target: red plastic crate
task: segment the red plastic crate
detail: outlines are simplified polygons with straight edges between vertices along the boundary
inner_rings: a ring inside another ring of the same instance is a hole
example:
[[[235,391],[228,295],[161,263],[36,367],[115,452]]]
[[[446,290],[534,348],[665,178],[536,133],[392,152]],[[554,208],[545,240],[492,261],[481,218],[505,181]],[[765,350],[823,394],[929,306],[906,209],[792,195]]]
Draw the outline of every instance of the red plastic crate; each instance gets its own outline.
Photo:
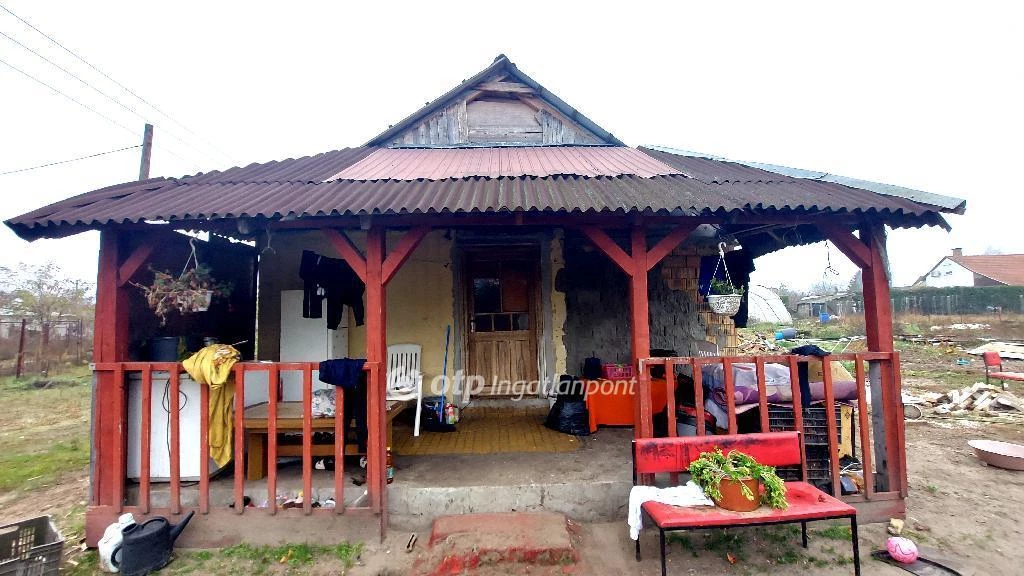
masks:
[[[602,373],[604,378],[613,380],[624,379],[632,379],[634,376],[634,370],[632,365],[628,364],[621,364],[607,363],[602,365]]]

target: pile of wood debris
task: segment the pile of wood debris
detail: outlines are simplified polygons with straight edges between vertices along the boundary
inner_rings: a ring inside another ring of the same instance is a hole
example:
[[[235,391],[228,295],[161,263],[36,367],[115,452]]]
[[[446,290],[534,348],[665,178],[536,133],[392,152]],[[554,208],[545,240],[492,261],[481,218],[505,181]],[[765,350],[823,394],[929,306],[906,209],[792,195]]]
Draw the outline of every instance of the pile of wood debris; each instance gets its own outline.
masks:
[[[740,355],[756,355],[770,353],[779,353],[780,348],[775,342],[774,334],[762,334],[758,333],[750,334],[746,334],[741,331],[738,335],[738,351]]]
[[[971,414],[980,415],[984,413],[993,415],[998,414],[1024,414],[1024,402],[1020,398],[998,386],[980,383],[952,390],[944,394],[933,392],[928,392],[918,395],[924,405],[932,407],[932,412],[937,415],[961,416]]]

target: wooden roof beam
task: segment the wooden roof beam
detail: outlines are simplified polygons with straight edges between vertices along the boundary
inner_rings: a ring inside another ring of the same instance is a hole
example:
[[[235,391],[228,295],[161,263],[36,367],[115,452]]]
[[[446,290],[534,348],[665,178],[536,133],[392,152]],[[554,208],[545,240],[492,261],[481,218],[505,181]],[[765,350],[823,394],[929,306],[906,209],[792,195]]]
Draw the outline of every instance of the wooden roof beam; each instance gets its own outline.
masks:
[[[516,82],[489,81],[476,85],[474,88],[481,91],[522,94],[535,94],[535,90],[524,84]]]

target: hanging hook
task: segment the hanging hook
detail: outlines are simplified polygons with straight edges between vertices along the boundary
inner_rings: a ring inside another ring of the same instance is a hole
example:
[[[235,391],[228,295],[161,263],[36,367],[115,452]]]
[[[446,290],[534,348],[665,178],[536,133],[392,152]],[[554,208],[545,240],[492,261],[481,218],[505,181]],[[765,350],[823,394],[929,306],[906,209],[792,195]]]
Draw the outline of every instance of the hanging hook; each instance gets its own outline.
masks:
[[[190,255],[187,259],[180,276],[178,277],[184,276],[184,275],[188,269],[190,263],[194,262],[194,266],[198,269],[198,261],[195,242],[196,239],[194,237],[190,237],[189,241],[189,245],[191,249]]]
[[[270,230],[266,228],[266,246],[261,250],[261,255],[265,254],[268,252],[275,255],[277,254],[276,249],[273,248],[271,244],[272,235]]]
[[[724,241],[718,243],[718,251],[720,256],[724,258],[725,252],[726,244]]]
[[[826,253],[826,260],[827,262],[825,270],[823,274],[825,275],[830,274],[834,276],[839,276],[840,274],[838,270],[834,268],[831,262],[831,251],[829,247],[830,243],[827,239],[825,243]]]

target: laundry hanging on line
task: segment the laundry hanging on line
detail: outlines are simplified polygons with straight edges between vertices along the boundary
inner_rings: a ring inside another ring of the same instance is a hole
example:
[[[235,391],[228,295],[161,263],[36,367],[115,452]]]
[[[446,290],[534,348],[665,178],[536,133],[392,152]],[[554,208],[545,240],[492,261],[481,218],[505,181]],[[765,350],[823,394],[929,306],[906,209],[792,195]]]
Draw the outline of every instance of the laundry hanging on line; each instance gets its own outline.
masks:
[[[323,318],[323,301],[327,301],[327,327],[333,330],[338,328],[346,305],[351,307],[356,325],[361,326],[364,322],[363,294],[365,286],[358,276],[344,260],[330,258],[308,250],[304,250],[301,258],[299,276],[304,281],[303,294],[303,318]]]

